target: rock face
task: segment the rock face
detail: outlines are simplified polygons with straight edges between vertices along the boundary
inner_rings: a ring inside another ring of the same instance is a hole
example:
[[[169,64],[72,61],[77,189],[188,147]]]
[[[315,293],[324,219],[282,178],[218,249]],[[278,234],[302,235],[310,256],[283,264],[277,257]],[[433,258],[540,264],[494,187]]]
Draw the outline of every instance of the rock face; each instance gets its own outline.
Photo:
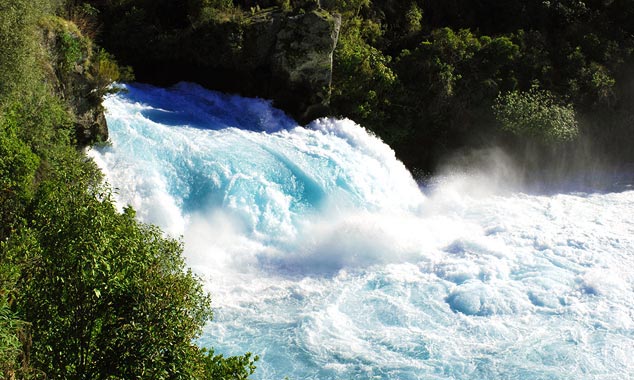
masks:
[[[333,63],[333,53],[336,46],[341,21],[340,17],[331,15],[324,11],[315,10],[309,13],[286,18],[277,34],[277,38],[272,59],[272,68],[277,77],[286,81],[290,90],[305,91],[306,103],[301,119],[306,119],[311,117],[310,113],[315,111],[316,107],[327,106],[330,95]]]
[[[91,145],[97,142],[104,142],[108,140],[108,127],[104,112],[100,102],[97,104],[93,104],[81,114],[78,113],[78,118],[75,124],[75,133],[77,144],[81,147]]]
[[[337,43],[341,20],[340,15],[334,15],[320,9],[315,9],[306,13],[294,14],[277,10],[263,11],[256,13],[242,23],[236,24],[229,28],[228,43],[220,52],[216,51],[215,55],[225,58],[218,61],[206,60],[228,71],[237,70],[233,77],[248,78],[247,82],[236,88],[237,92],[274,99],[275,105],[290,113],[301,122],[307,122],[326,113],[329,100],[333,65],[333,54]],[[200,44],[206,44],[203,39]]]

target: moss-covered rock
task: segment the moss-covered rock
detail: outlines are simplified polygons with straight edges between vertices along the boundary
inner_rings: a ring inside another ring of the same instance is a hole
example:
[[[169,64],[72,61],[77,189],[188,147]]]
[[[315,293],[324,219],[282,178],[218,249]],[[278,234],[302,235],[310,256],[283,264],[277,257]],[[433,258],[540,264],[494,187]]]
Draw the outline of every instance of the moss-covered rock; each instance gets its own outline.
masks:
[[[73,23],[58,17],[48,17],[40,22],[44,44],[51,59],[44,60],[49,74],[48,80],[54,83],[58,95],[66,101],[74,120],[76,143],[80,146],[86,146],[99,141],[105,141],[108,137],[108,130],[103,107],[101,103],[105,90],[101,71],[103,63],[103,58],[93,44],[92,40],[84,36],[78,27]],[[108,85],[112,81],[107,79]]]
[[[306,91],[301,119],[306,119],[310,110],[314,110],[316,105],[328,105],[332,78],[333,55],[337,42],[341,19],[339,15],[334,15],[322,10],[314,10],[308,13],[286,17],[282,27],[277,35],[274,53],[272,57],[272,68],[278,78],[288,82],[290,91]]]

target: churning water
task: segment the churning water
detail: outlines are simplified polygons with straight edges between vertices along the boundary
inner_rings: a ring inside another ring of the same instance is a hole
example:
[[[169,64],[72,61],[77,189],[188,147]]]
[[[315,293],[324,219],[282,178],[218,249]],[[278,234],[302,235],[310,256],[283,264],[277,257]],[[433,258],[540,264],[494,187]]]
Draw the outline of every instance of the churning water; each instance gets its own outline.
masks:
[[[634,379],[634,192],[626,184],[616,190],[531,194],[507,185],[492,173],[444,175],[421,187],[386,145],[350,120],[321,119],[303,129],[264,101],[223,95],[187,83],[168,89],[134,85],[105,101],[112,145],[90,151],[117,192],[118,203],[134,205],[141,220],[157,224],[173,236],[183,236],[188,264],[202,277],[213,297],[215,315],[199,342],[227,355],[252,351],[261,356],[254,379],[434,379]]]

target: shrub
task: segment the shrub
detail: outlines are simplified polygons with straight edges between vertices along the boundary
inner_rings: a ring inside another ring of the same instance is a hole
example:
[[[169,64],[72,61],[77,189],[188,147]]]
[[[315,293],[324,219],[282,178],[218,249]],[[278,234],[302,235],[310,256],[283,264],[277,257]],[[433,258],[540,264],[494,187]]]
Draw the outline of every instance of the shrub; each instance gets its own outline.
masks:
[[[134,76],[130,67],[128,66],[120,67],[114,57],[103,49],[99,49],[94,55],[91,70],[91,76],[98,95],[100,97],[111,91],[110,87],[114,82],[121,81],[125,82],[133,80]]]
[[[131,378],[185,378],[195,370],[196,348],[192,342],[211,315],[209,300],[197,278],[184,267],[181,242],[163,237],[161,231],[155,227],[138,224],[131,209],[120,215],[111,202],[109,193],[98,189],[86,190],[86,178],[73,181],[72,177],[42,183],[38,192],[31,217],[40,249],[34,264],[24,270],[19,307],[34,328],[33,362],[52,378],[80,379]]]
[[[493,111],[503,130],[518,136],[536,139],[550,143],[554,143],[572,140],[578,135],[578,126],[574,109],[571,104],[561,104],[551,92],[534,86],[528,91],[512,91],[498,96],[493,107]]]
[[[68,31],[64,31],[59,35],[60,67],[66,72],[72,71],[77,63],[81,62],[83,58],[83,49],[81,44],[80,37],[72,34]]]
[[[18,138],[16,122],[17,118],[13,115],[0,117],[0,241],[4,241],[14,229],[24,210],[27,202],[31,198],[35,177],[35,172],[39,163],[38,157],[32,152],[28,145]]]
[[[0,106],[2,106],[3,97],[11,95],[13,91],[29,85],[36,81],[39,70],[36,54],[38,43],[35,31],[37,20],[43,15],[44,11],[49,5],[45,0],[1,0],[0,5]]]
[[[0,289],[0,377],[7,379],[13,378],[17,366],[19,367],[18,357],[21,352],[21,344],[18,338],[18,334],[20,322],[13,314],[10,309],[6,297]],[[0,272],[0,277],[3,275]]]

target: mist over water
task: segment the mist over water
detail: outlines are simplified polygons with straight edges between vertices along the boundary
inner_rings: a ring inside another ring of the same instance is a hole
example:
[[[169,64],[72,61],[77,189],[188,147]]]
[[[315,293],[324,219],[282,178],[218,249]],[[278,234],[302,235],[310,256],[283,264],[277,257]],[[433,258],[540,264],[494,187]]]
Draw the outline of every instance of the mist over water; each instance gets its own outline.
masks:
[[[444,174],[419,185],[395,156],[391,149],[352,121],[321,119],[303,129],[264,101],[223,95],[189,84],[181,84],[169,90],[140,85],[128,86],[128,92],[110,97],[105,101],[112,145],[88,152],[105,172],[120,206],[132,204],[141,220],[157,224],[173,236],[183,236],[188,264],[202,277],[213,297],[215,315],[199,342],[227,355],[251,351],[261,356],[254,379],[442,379],[629,379],[634,373],[634,192],[623,179],[608,191],[575,186],[564,192],[530,192],[497,152],[491,151],[478,170],[454,165]]]

